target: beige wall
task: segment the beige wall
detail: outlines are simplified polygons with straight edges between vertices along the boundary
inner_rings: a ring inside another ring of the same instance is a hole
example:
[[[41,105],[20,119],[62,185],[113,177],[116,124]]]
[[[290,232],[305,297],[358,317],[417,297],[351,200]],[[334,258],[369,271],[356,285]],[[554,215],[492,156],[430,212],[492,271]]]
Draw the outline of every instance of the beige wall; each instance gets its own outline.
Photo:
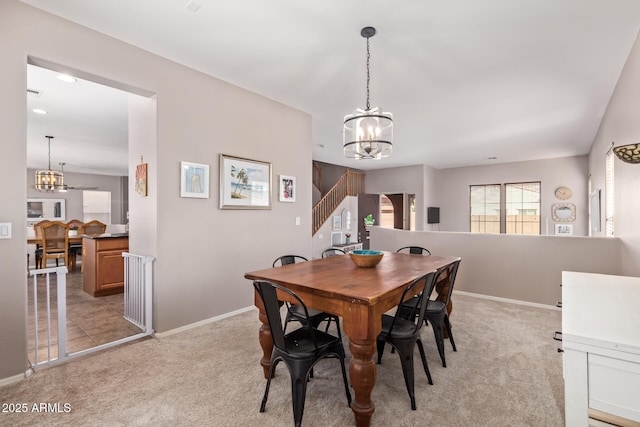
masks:
[[[82,77],[149,95],[155,94],[156,105],[132,105],[129,117],[141,117],[139,124],[130,123],[130,171],[134,170],[141,154],[149,165],[149,196],[144,199],[133,192],[133,179],[129,184],[131,221],[131,249],[157,258],[155,269],[155,330],[165,331],[249,306],[253,303],[253,291],[243,274],[269,265],[276,256],[289,251],[311,257],[311,118],[306,114],[33,8],[14,0],[4,0],[0,7],[0,62],[2,66],[0,117],[3,153],[0,157],[0,170],[5,181],[10,180],[12,184],[0,188],[3,204],[0,221],[14,223],[12,240],[0,240],[0,269],[2,276],[0,293],[0,379],[13,377],[27,370],[26,337],[26,302],[25,227],[27,188],[26,155],[26,65],[29,57],[83,72]],[[221,153],[272,162],[274,191],[278,174],[291,175],[297,178],[298,194],[296,203],[280,203],[273,193],[271,210],[218,210],[218,157]],[[179,164],[181,160],[210,164],[210,199],[184,199],[179,197]],[[295,218],[300,217],[301,226],[295,226]]]
[[[562,271],[573,271],[608,274],[621,274],[620,254],[622,249],[622,243],[619,239],[586,237],[501,235],[457,232],[414,232],[373,227],[370,234],[373,249],[395,252],[398,248],[410,245],[415,245],[428,248],[433,255],[460,256],[462,260],[456,281],[455,290],[548,305],[554,305],[561,300],[561,287]]]
[[[593,189],[601,189],[603,198],[602,209],[602,231],[599,235],[604,235],[605,225],[604,221],[605,155],[612,141],[615,141],[615,146],[640,142],[640,121],[637,116],[640,109],[640,36],[633,46],[606,111],[589,156],[589,168]],[[616,159],[614,163],[615,179],[614,197],[615,213],[614,221],[615,233],[623,242],[621,257],[624,275],[640,276],[640,165],[628,164]]]
[[[440,207],[440,231],[469,231],[469,185],[496,184],[535,181],[541,181],[541,235],[554,235],[554,224],[551,213],[552,204],[561,202],[554,197],[555,188],[565,185],[573,190],[572,198],[565,201],[576,204],[576,219],[574,223],[574,236],[588,236],[588,170],[587,156],[572,157],[481,166],[445,169],[436,171],[436,200]]]

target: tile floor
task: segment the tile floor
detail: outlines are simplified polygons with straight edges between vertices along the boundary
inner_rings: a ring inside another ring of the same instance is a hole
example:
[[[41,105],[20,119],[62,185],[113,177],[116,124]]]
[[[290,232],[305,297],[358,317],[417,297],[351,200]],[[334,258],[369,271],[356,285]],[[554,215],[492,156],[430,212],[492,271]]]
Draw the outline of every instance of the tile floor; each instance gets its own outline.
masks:
[[[141,332],[139,328],[124,319],[123,294],[119,294],[102,297],[94,297],[82,291],[82,274],[79,267],[67,275],[67,340],[68,354],[94,347],[98,345],[134,335]],[[46,284],[44,276],[39,276],[37,297],[38,343],[38,362],[47,361],[48,355]],[[33,277],[28,278],[28,309],[29,321],[28,326],[29,358],[32,363],[36,361],[35,350],[34,304]],[[51,317],[51,358],[57,357],[57,296],[55,275],[50,275]]]

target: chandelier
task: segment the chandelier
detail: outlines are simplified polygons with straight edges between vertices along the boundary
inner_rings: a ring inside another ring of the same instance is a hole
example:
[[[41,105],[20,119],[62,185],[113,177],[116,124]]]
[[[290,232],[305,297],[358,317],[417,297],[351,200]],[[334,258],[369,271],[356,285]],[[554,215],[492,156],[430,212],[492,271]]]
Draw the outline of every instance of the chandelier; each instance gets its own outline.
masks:
[[[51,136],[45,136],[48,140],[48,170],[37,170],[35,173],[35,189],[39,191],[53,192],[55,191],[64,192],[68,189],[64,183],[63,171],[59,171],[51,170],[50,157],[51,159],[51,139],[55,138]]]
[[[615,155],[621,160],[627,163],[637,164],[640,163],[640,144],[627,144],[629,145],[620,146],[613,148]]]
[[[361,30],[361,36],[367,39],[367,58],[366,67],[367,71],[366,86],[366,110],[357,109],[355,113],[345,117],[343,132],[343,147],[345,157],[357,159],[378,159],[390,156],[392,152],[393,124],[392,113],[383,112],[381,108],[375,107],[371,109],[369,96],[370,72],[370,54],[369,39],[375,35],[376,31],[374,27],[366,27]]]

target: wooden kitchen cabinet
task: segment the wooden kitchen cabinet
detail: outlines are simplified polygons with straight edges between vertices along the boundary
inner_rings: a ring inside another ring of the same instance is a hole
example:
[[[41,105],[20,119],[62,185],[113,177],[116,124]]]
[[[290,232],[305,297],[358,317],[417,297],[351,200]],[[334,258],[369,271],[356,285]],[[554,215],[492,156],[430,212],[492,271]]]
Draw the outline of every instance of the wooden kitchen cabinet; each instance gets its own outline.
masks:
[[[82,257],[83,269],[83,287],[84,291],[95,297],[119,293],[124,292],[124,260],[122,256],[122,252],[128,252],[128,234],[105,234],[105,235],[86,237],[83,238],[83,253]]]

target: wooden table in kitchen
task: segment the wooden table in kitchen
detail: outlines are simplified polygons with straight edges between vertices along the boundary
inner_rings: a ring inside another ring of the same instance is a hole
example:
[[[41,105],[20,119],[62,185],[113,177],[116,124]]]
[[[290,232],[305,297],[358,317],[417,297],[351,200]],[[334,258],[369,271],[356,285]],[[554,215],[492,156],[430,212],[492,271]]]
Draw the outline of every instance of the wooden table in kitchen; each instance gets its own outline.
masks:
[[[396,306],[406,285],[416,278],[445,266],[459,259],[455,257],[419,256],[407,254],[385,253],[381,262],[374,268],[358,268],[348,256],[337,256],[246,273],[245,278],[252,280],[267,280],[289,288],[298,294],[309,307],[343,317],[343,330],[349,338],[349,347],[352,357],[349,368],[349,376],[355,395],[351,407],[354,413],[357,426],[369,426],[371,417],[375,409],[371,396],[376,379],[376,365],[373,359],[376,348],[376,338],[381,331],[381,315]],[[264,353],[260,362],[267,378],[273,345],[266,315],[259,297],[255,294],[255,305],[260,309],[259,317],[262,323],[259,334],[259,340]]]

